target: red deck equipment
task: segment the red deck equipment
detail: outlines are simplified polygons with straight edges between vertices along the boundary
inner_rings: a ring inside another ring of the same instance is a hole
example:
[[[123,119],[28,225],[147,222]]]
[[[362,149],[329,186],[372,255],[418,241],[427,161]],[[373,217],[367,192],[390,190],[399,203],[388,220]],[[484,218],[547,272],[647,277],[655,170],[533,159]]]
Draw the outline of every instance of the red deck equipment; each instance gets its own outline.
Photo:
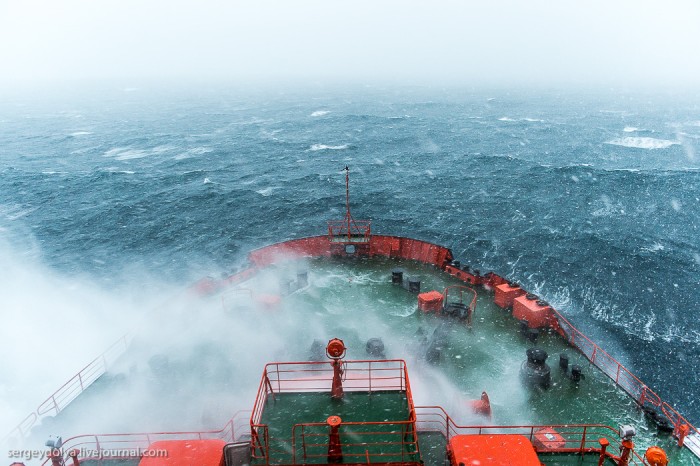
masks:
[[[496,285],[495,290],[494,303],[498,306],[505,309],[509,309],[513,307],[513,303],[516,298],[522,295],[526,294],[526,291],[516,285],[512,286],[507,283]]]
[[[328,463],[339,463],[343,461],[342,447],[340,442],[339,427],[343,420],[338,416],[329,416],[326,422],[330,426],[328,450]]]
[[[153,442],[145,453],[138,466],[224,466],[224,454],[223,450],[226,443],[224,440],[212,439],[205,440],[166,440]],[[166,452],[168,454],[158,455],[156,453]],[[153,453],[151,456],[149,452]]]
[[[331,364],[333,368],[333,375],[331,393],[331,397],[334,399],[342,399],[344,395],[342,383],[342,377],[344,372],[342,359],[346,353],[346,348],[342,340],[335,338],[330,340],[327,346],[326,351],[327,357],[331,359]]]
[[[519,320],[527,320],[529,328],[539,328],[548,326],[552,315],[552,308],[546,303],[540,300],[534,295],[527,294],[515,298],[513,304],[513,316]]]
[[[541,463],[530,441],[524,435],[502,434],[496,435],[457,435],[451,438],[449,444],[451,466],[470,465],[509,466],[515,465],[522,466],[540,466]]]
[[[533,442],[534,447],[539,451],[558,450],[566,447],[566,441],[563,436],[551,427],[547,427],[535,431]]]
[[[429,292],[418,294],[418,306],[420,310],[427,313],[432,312],[438,313],[442,310],[444,301],[443,293],[435,290]]]
[[[475,414],[483,416],[491,420],[492,412],[489,398],[487,393],[484,391],[481,396],[479,400],[472,400],[469,402],[472,410]]]

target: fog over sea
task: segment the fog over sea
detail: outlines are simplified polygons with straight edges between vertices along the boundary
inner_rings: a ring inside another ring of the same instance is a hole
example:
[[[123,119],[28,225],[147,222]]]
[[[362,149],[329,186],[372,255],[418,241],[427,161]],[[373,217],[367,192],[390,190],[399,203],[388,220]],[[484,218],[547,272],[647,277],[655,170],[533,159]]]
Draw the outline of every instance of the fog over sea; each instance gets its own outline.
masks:
[[[375,233],[409,236],[451,247],[456,258],[484,272],[491,270],[517,281],[546,300],[695,424],[700,423],[700,183],[700,96],[616,91],[473,90],[374,87],[247,90],[233,87],[167,88],[142,87],[0,95],[0,311],[3,315],[3,357],[0,363],[0,410],[8,431],[65,381],[138,321],[132,309],[153,307],[172,290],[181,289],[203,276],[230,273],[242,265],[248,250],[278,241],[325,233],[327,221],[344,214],[344,166],[351,168],[351,204],[355,218],[371,218]]]

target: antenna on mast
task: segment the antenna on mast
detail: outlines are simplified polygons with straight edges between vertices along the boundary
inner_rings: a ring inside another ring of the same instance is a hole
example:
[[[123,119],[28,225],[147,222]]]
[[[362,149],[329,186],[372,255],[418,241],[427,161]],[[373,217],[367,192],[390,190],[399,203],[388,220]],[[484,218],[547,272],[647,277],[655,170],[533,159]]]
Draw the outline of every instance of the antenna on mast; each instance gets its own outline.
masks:
[[[343,249],[344,254],[350,255],[355,254],[359,244],[363,245],[363,253],[369,253],[369,243],[371,235],[371,220],[354,220],[351,214],[349,196],[349,167],[346,165],[344,169],[345,173],[346,191],[346,212],[343,220],[328,221],[328,230],[329,240],[339,246],[347,249]]]
[[[347,226],[347,233],[348,241],[352,240],[351,239],[351,225],[352,219],[350,211],[349,198],[349,168],[346,164],[346,167],[344,168],[346,176],[346,214],[345,219]]]

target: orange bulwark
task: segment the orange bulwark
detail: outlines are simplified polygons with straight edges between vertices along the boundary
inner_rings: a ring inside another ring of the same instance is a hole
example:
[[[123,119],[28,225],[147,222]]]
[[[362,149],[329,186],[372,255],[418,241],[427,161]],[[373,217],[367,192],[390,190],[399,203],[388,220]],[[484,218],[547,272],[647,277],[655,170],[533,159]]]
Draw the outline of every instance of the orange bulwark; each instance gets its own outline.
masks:
[[[529,328],[539,328],[548,326],[552,315],[552,308],[546,302],[539,300],[536,296],[527,294],[520,296],[514,299],[513,306],[513,316],[519,320],[527,320]]]
[[[468,465],[509,466],[513,465],[524,466],[540,466],[541,463],[530,441],[523,435],[500,434],[496,435],[457,435],[451,438],[449,444],[451,466]]]
[[[138,466],[224,466],[224,447],[226,443],[225,440],[211,439],[209,440],[171,440],[157,441],[150,444],[148,449],[144,453],[143,457]]]
[[[494,303],[501,308],[508,309],[513,307],[513,303],[516,298],[527,293],[527,292],[518,286],[512,286],[507,283],[499,285],[495,287]]]
[[[426,312],[433,312],[438,313],[442,310],[443,306],[444,298],[443,293],[434,290],[429,292],[418,294],[418,306],[421,311]]]

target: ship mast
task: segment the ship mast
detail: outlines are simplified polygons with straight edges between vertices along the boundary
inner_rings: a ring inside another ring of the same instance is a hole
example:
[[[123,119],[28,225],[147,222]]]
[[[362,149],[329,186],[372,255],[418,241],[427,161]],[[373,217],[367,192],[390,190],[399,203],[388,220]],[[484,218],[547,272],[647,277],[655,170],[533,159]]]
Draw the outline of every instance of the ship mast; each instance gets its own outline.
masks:
[[[343,220],[328,221],[328,233],[330,242],[343,246],[344,254],[353,254],[357,249],[359,243],[364,244],[363,249],[367,249],[366,253],[370,253],[368,249],[371,233],[371,220],[355,220],[352,216],[350,206],[349,181],[349,167],[345,165],[346,201],[346,211]],[[349,246],[345,252],[345,245]]]
[[[345,219],[347,226],[347,233],[348,241],[352,240],[351,239],[351,227],[352,219],[350,210],[349,199],[349,168],[346,164],[345,170],[346,174],[346,214]]]

